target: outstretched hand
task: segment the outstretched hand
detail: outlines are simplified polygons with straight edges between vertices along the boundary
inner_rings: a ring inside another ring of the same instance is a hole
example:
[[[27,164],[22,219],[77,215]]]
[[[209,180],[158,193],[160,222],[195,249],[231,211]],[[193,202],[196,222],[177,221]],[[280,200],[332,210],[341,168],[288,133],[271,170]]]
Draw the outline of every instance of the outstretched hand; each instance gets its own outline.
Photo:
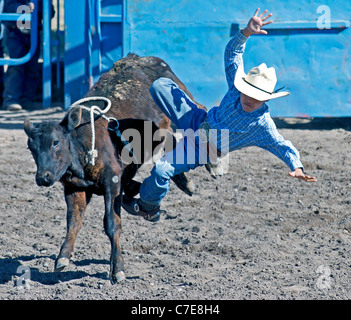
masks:
[[[309,176],[305,174],[304,174],[301,168],[296,168],[295,170],[289,173],[289,176],[303,180],[307,182],[315,182],[318,180],[314,177]]]
[[[268,11],[269,10],[264,10],[258,17],[258,15],[260,8],[258,8],[255,13],[254,15],[249,21],[247,25],[243,30],[243,34],[247,37],[251,36],[253,34],[267,34],[267,31],[260,29],[264,26],[269,24],[273,22],[272,20],[265,22],[266,20],[272,16],[272,13],[270,13],[265,16],[265,15]]]

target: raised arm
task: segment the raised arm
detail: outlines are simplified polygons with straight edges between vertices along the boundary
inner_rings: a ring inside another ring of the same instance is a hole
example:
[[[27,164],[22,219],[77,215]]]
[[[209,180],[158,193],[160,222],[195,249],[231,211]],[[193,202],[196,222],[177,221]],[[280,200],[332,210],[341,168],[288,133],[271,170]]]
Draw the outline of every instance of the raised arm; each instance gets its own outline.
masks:
[[[234,84],[235,75],[239,66],[243,63],[242,57],[245,48],[246,42],[248,38],[246,37],[239,31],[229,42],[226,47],[225,52],[224,58],[225,66],[225,70],[228,87],[230,90]]]
[[[255,11],[255,14],[249,21],[246,27],[238,32],[229,42],[226,47],[225,52],[224,58],[225,62],[225,69],[227,81],[230,90],[233,85],[236,72],[239,66],[243,63],[242,56],[244,52],[246,43],[249,37],[253,34],[267,34],[267,31],[260,29],[264,26],[273,22],[273,21],[264,22],[273,15],[271,13],[265,16],[264,15],[269,11],[265,10],[260,16],[258,16],[259,8]]]

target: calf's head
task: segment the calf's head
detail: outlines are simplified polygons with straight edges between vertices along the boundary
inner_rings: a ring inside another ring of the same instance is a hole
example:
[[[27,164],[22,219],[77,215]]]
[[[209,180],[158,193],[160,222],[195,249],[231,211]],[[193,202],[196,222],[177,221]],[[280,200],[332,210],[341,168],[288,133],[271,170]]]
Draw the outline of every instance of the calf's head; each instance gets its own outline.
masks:
[[[71,111],[63,120],[61,123],[49,122],[44,122],[34,125],[29,118],[26,118],[24,124],[24,130],[28,137],[28,141],[27,143],[35,161],[37,167],[36,182],[39,186],[52,186],[56,181],[60,180],[72,164],[72,160],[70,144],[70,132],[79,125],[81,118],[81,108],[75,108],[76,110]]]

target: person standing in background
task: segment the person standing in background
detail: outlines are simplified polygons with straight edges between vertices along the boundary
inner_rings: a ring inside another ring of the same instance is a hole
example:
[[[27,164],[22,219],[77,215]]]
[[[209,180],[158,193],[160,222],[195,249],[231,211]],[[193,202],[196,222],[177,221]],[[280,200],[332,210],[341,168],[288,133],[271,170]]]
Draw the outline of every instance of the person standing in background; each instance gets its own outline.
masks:
[[[32,108],[32,106],[37,94],[37,90],[40,82],[40,76],[38,60],[40,53],[40,40],[34,54],[30,60],[25,64],[13,66],[9,66],[4,78],[3,104],[3,109],[11,111],[17,111],[23,108]],[[6,45],[10,58],[20,58],[24,56],[29,52],[31,44],[31,29],[22,28],[22,29],[18,28],[16,21],[9,21],[5,23],[6,24],[5,33]],[[5,0],[4,7],[4,12],[12,13],[16,13],[19,6],[27,5],[32,13],[34,10],[38,10],[38,39],[40,38],[39,33],[42,17],[42,0],[38,0],[37,4],[38,8],[35,8],[33,3],[28,0]],[[52,4],[52,18],[55,12]]]

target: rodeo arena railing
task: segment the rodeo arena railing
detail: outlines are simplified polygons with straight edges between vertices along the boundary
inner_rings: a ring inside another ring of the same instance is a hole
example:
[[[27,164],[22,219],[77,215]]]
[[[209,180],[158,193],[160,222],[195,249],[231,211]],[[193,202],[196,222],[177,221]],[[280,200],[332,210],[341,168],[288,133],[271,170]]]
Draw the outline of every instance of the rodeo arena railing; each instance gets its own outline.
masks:
[[[60,42],[61,33],[59,29],[60,11],[59,0],[57,0],[57,6],[56,16],[57,20],[57,40],[53,40],[51,34],[51,24],[52,10],[51,1],[42,1],[42,7],[43,16],[42,25],[42,57],[43,61],[42,76],[42,104],[43,108],[51,107],[52,97],[52,62],[56,64],[57,71],[56,74],[57,87],[59,88],[61,83],[60,74]],[[32,0],[34,7],[33,12],[30,12],[29,6],[19,6],[16,13],[0,13],[0,22],[9,21],[17,21],[17,27],[21,29],[30,29],[30,49],[27,54],[20,58],[0,58],[0,65],[6,66],[21,65],[27,63],[34,55],[39,44],[40,46],[40,39],[38,15],[38,0]],[[51,46],[57,46],[57,52],[56,59],[52,61],[51,56]]]

